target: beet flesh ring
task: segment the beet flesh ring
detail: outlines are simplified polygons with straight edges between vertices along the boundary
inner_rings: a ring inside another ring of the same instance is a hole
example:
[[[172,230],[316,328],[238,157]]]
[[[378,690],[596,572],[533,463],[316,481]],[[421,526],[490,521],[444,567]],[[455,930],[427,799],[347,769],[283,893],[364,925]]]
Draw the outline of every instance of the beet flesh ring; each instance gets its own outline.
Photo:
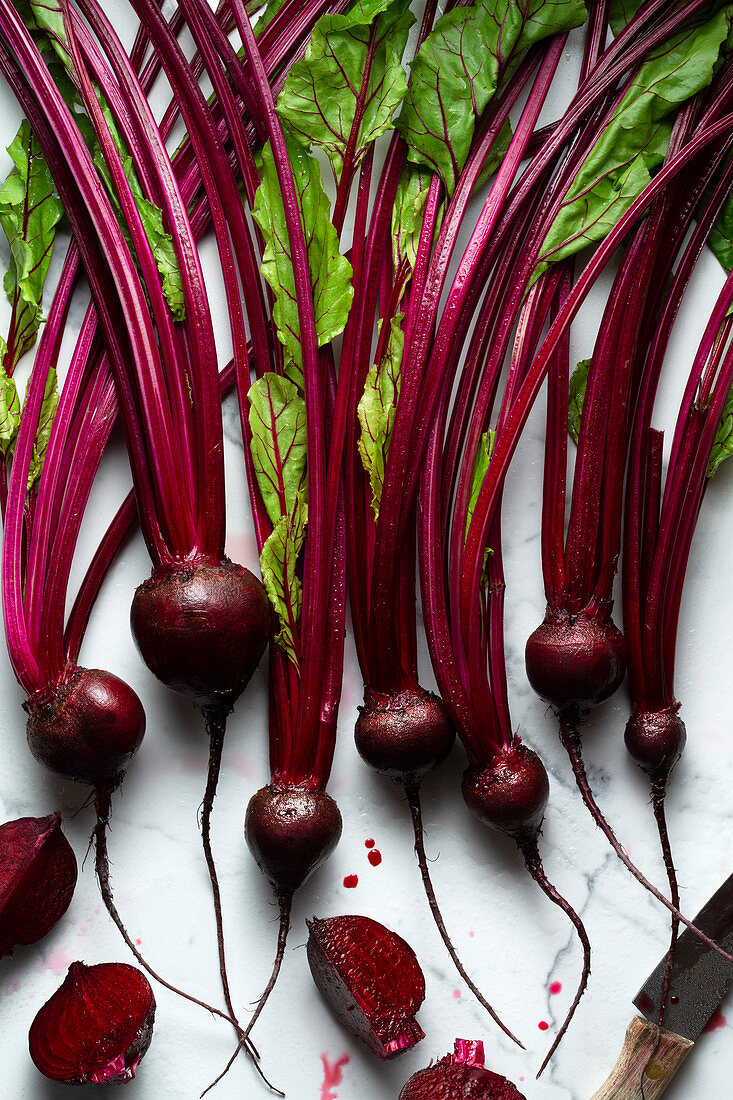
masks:
[[[80,961],[71,965],[63,983],[36,1015],[29,1032],[29,1051],[34,1064],[50,1080],[72,1084],[115,1084],[131,1080],[151,1041],[155,1012],[155,1002],[152,990],[145,976],[132,965],[115,963],[87,966]]]

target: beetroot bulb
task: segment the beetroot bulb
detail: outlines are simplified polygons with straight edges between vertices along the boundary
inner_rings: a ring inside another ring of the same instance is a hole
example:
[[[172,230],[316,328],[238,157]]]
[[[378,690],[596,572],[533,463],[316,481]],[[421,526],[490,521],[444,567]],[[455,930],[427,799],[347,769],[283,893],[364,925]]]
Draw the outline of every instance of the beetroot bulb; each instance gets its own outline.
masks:
[[[399,1100],[525,1100],[512,1083],[506,1078],[486,1069],[483,1042],[456,1039],[454,1053],[441,1059],[435,1064],[414,1074],[405,1085],[399,1095]]]
[[[46,935],[64,915],[72,899],[77,879],[77,865],[75,855],[61,828],[61,815],[57,812],[41,818],[26,817],[0,824],[0,959],[11,954],[15,946],[35,943]]]
[[[74,1085],[95,1084],[103,1085],[123,1083],[132,1079],[151,1042],[155,1015],[155,1000],[149,982],[135,967],[120,963],[105,963],[88,966],[81,962],[73,962],[63,983],[36,1015],[29,1031],[29,1051],[35,1066],[50,1080]]]

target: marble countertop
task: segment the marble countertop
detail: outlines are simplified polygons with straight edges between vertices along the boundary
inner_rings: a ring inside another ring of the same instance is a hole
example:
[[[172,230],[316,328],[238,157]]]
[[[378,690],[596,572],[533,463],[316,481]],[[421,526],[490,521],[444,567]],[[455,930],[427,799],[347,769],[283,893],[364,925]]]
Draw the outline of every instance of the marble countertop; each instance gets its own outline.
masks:
[[[397,788],[368,771],[354,752],[352,732],[361,694],[354,650],[349,637],[337,749],[330,789],[344,815],[343,839],[330,860],[297,894],[289,943],[280,981],[254,1033],[264,1070],[291,1100],[394,1100],[409,1075],[452,1049],[454,1037],[483,1039],[489,1067],[510,1077],[529,1100],[587,1100],[605,1078],[619,1052],[637,989],[665,951],[668,935],[666,911],[627,875],[582,806],[557,737],[556,722],[526,684],[523,643],[544,614],[538,532],[541,498],[543,406],[538,404],[508,478],[504,527],[507,577],[507,654],[513,719],[525,742],[540,752],[551,776],[551,798],[540,846],[548,875],[583,915],[594,949],[591,981],[571,1028],[541,1081],[533,1077],[573,995],[580,971],[581,952],[567,920],[532,883],[513,844],[483,829],[466,811],[458,789],[465,758],[460,746],[423,787],[426,845],[445,920],[470,974],[528,1048],[521,1052],[499,1032],[454,973],[422,894],[408,811]],[[152,965],[169,980],[219,1005],[220,997],[213,916],[197,824],[208,752],[200,716],[152,679],[134,649],[128,626],[129,598],[150,567],[139,536],[124,549],[104,588],[88,630],[81,661],[112,670],[132,684],[146,703],[148,733],[115,801],[109,842],[115,895],[121,914]],[[731,871],[733,831],[731,681],[733,594],[729,552],[733,539],[733,461],[722,468],[705,501],[689,569],[679,633],[677,691],[688,732],[688,747],[669,787],[668,812],[685,913],[692,916]],[[3,651],[0,655],[1,820],[59,810],[83,871],[69,913],[43,941],[0,963],[0,1094],[13,1100],[61,1100],[69,1091],[40,1077],[27,1055],[27,1030],[37,1010],[58,986],[71,962],[132,961],[100,901],[87,848],[93,822],[83,789],[50,776],[28,753],[24,735],[23,698]],[[334,1021],[312,983],[305,956],[306,918],[343,913],[368,914],[403,935],[416,951],[425,972],[428,993],[418,1016],[427,1037],[414,1050],[383,1066]],[[243,1018],[267,981],[275,946],[277,913],[272,894],[245,846],[242,823],[249,796],[267,779],[266,660],[230,720],[212,836],[221,878],[231,981]],[[152,1046],[125,1095],[142,1100],[194,1100],[225,1064],[233,1047],[231,1030],[223,1023],[157,987],[157,1021]],[[662,889],[665,882],[646,780],[625,753],[622,736],[629,706],[624,688],[588,720],[584,739],[589,776],[599,801],[633,858]],[[666,1094],[670,1100],[726,1100],[733,1066],[733,1000],[699,1042]],[[722,278],[713,257],[704,256],[677,327],[657,425],[671,427],[686,368]],[[255,562],[236,405],[225,402],[230,555],[251,567]],[[95,488],[78,553],[79,572],[129,482],[121,439],[115,437]],[[224,1099],[268,1095],[242,1058],[212,1096]],[[574,356],[588,355],[599,316],[599,295],[593,296],[573,329]],[[20,118],[10,93],[1,88],[0,146],[11,140]],[[570,48],[560,76],[560,100],[572,82],[578,51]],[[213,281],[214,316],[225,321],[220,287]],[[118,25],[125,27],[122,1],[107,5]],[[203,261],[211,270],[215,246],[204,242]],[[370,838],[383,859],[376,867],[368,858]],[[220,355],[228,356],[227,335],[219,322]],[[423,683],[433,683],[426,654],[422,653]]]

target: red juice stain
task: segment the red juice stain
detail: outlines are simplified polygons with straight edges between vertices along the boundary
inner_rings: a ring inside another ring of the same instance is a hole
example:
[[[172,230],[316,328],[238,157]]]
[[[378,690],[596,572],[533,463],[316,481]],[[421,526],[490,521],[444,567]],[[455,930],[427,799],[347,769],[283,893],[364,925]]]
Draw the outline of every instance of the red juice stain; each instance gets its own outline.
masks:
[[[638,1001],[637,1006],[640,1010],[642,1012],[647,1016],[654,1011],[654,1004],[648,994],[642,994]]]
[[[545,1021],[543,1020],[539,1022],[538,1027],[541,1031],[545,1031],[549,1029],[549,1024]]]
[[[374,868],[380,865],[382,861],[382,856],[379,850],[375,849],[368,852],[368,859],[370,863]]]
[[[551,995],[555,995],[559,994],[562,990],[562,985],[559,981],[555,981],[550,984],[549,988],[549,992]]]
[[[374,848],[375,846],[375,840],[371,838],[365,840],[365,847],[369,849]]]
[[[136,945],[140,946],[142,944],[142,940],[139,938],[138,937],[135,941]]]
[[[460,989],[455,989],[452,995],[454,1000],[455,999],[459,999],[461,995],[461,993]]]
[[[475,937],[475,932],[472,930],[470,930],[468,934],[471,938]]]
[[[330,1063],[327,1056],[323,1052],[320,1056],[323,1065],[324,1079],[321,1087],[320,1100],[338,1100],[337,1095],[333,1090],[343,1082],[343,1068],[350,1060],[349,1054],[345,1054],[334,1064]]]
[[[720,1006],[718,1006],[710,1019],[703,1029],[704,1032],[711,1032],[719,1029],[725,1027],[727,1023],[727,1019],[723,1014]]]
[[[344,888],[350,889],[355,888],[358,884],[358,877],[356,874],[352,874],[346,876],[343,881]]]

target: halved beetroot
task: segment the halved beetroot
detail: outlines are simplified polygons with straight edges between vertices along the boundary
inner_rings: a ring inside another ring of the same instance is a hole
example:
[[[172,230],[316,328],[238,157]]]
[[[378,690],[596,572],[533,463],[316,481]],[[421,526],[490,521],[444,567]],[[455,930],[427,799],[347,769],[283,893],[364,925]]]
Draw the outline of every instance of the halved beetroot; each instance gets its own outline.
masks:
[[[507,1078],[486,1070],[484,1063],[484,1051],[482,1042],[456,1039],[454,1054],[446,1056],[436,1064],[413,1075],[408,1081],[400,1093],[399,1100],[526,1100]]]
[[[140,971],[128,964],[110,963],[87,966],[82,962],[73,962],[61,986],[38,1012],[30,1028],[29,1047],[32,1060],[38,1069],[51,1080],[75,1084],[112,1084],[131,1080],[151,1041],[155,1011],[155,1000],[149,983]]]
[[[75,855],[61,828],[61,815],[57,812],[42,818],[26,817],[0,824],[0,958],[10,954],[16,945],[35,943],[48,933],[66,911],[71,901],[77,880],[77,865]]]
[[[402,938],[379,923],[365,916],[350,915],[309,922],[308,960],[315,983],[339,1021],[367,1045],[380,1060],[390,1059],[411,1048],[425,1036],[414,1017],[425,996],[425,979],[414,951]]]

